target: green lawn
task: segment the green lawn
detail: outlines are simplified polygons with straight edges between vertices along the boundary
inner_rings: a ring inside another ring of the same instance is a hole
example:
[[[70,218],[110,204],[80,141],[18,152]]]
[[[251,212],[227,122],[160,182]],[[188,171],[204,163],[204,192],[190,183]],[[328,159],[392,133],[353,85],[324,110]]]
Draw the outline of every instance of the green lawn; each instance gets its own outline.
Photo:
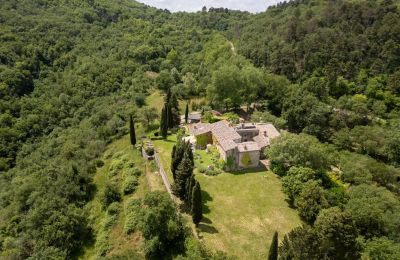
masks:
[[[281,189],[281,183],[277,176],[271,172],[263,171],[254,172],[250,171],[238,173],[223,173],[216,176],[207,176],[195,171],[196,177],[200,183],[203,193],[203,209],[204,217],[199,226],[199,236],[210,249],[223,251],[240,259],[266,259],[269,247],[274,231],[278,231],[280,238],[286,233],[301,223],[296,211],[288,206],[285,195]],[[168,137],[168,141],[158,140],[152,142],[160,154],[166,171],[169,172],[170,154],[177,136],[173,135]],[[203,156],[203,165],[211,163],[211,156],[203,151],[195,151]],[[170,178],[172,183],[171,173]]]
[[[289,208],[285,200],[285,196],[281,190],[281,184],[279,179],[273,173],[264,171],[265,172],[252,172],[232,174],[233,173],[223,173],[217,176],[208,176],[201,174],[196,174],[196,178],[200,182],[203,193],[203,205],[204,217],[199,226],[200,234],[206,245],[212,248],[223,251],[236,256],[242,259],[266,259],[268,250],[274,231],[278,231],[280,238],[286,233],[302,223],[294,209]]]
[[[176,142],[176,134],[172,134],[174,135],[168,135],[167,139],[166,140],[160,139],[162,138],[155,140],[151,140],[155,148],[156,152],[160,154],[161,160],[165,171],[167,172],[170,183],[174,182],[173,181],[172,173],[170,172],[171,156],[172,149]]]

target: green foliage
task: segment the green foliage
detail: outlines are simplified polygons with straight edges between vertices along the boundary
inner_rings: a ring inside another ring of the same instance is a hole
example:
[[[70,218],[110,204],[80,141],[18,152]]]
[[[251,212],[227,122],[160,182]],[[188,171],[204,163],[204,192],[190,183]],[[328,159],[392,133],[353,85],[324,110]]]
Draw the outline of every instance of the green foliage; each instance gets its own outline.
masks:
[[[165,139],[167,137],[168,131],[168,113],[166,108],[165,105],[161,112],[160,128],[160,132],[161,136]]]
[[[239,116],[237,114],[230,112],[226,113],[224,115],[225,118],[226,116],[227,120],[233,124],[238,124],[239,122]]]
[[[352,215],[347,212],[343,212],[337,207],[326,209],[322,209],[314,225],[316,232],[320,238],[321,243],[320,250],[331,259],[359,259],[360,246],[356,239],[358,236],[358,231],[352,218]]]
[[[134,192],[136,189],[138,185],[138,180],[136,176],[132,175],[128,176],[126,176],[123,183],[123,191],[124,195],[130,194]]]
[[[400,220],[399,216],[400,212],[400,203],[397,197],[392,193],[383,188],[370,185],[363,184],[354,187],[350,190],[348,203],[345,205],[345,209],[351,214],[360,233],[362,235],[368,238],[385,235],[393,239],[398,239],[399,235],[397,231],[395,231],[400,225]]]
[[[295,204],[295,199],[298,197],[302,190],[305,183],[315,178],[315,173],[313,169],[302,167],[291,167],[287,173],[282,179],[282,183],[283,191],[288,195],[290,204],[293,205]]]
[[[268,260],[277,260],[278,258],[278,234],[275,230],[275,232],[273,236],[269,251],[268,256]]]
[[[251,121],[256,122],[268,123],[268,122],[273,124],[276,128],[281,129],[285,129],[287,124],[286,120],[280,117],[277,117],[268,112],[264,112],[256,111],[251,115]]]
[[[154,120],[158,118],[158,115],[156,110],[154,107],[150,107],[146,106],[141,109],[140,114],[141,115],[140,118],[141,122],[145,125],[147,129],[150,129],[154,121]]]
[[[185,149],[184,154],[182,160],[179,164],[175,173],[175,178],[174,182],[173,187],[174,194],[183,200],[185,199],[186,195],[186,184],[188,180],[189,180],[193,173],[193,157],[192,159],[190,155],[189,148],[191,152],[191,150],[190,146],[185,144]]]
[[[286,133],[281,135],[280,137],[272,140],[270,148],[266,150],[266,154],[271,162],[272,170],[277,174],[282,176],[286,174],[286,170],[293,166],[299,166],[308,167],[315,170],[325,169],[329,169],[329,168],[333,162],[332,150],[329,146],[319,143],[316,138],[305,134],[298,134],[300,135]]]
[[[186,125],[188,122],[189,108],[188,102],[187,104],[186,102],[185,113],[185,121]]]
[[[296,201],[296,207],[298,208],[299,214],[306,222],[310,223],[314,222],[320,210],[328,207],[329,206],[324,195],[323,190],[320,186],[318,182],[313,180],[309,180],[311,181],[306,182],[303,187]]]
[[[218,119],[214,117],[214,116],[211,111],[205,111],[202,117],[203,122],[208,123],[213,123],[218,121]]]
[[[107,183],[103,192],[102,197],[102,204],[104,208],[107,208],[111,203],[120,201],[121,197],[120,193],[119,193],[117,185],[114,183]]]
[[[397,243],[391,240],[384,237],[380,237],[382,238],[374,238],[366,243],[364,250],[362,254],[362,259],[381,260],[392,260],[399,259],[400,257],[400,245]]]
[[[195,183],[191,191],[191,211],[193,223],[196,225],[198,225],[202,218],[202,198],[200,185],[198,181],[194,180]]]
[[[179,214],[177,214],[175,206],[167,193],[157,192],[150,192],[141,200],[132,199],[128,202],[127,209],[127,216],[125,226],[125,231],[129,233],[135,230],[140,230],[145,239],[144,250],[147,258],[153,259],[156,258],[165,257],[173,254],[180,253],[184,250],[184,244],[186,233],[183,221]]]
[[[136,145],[136,136],[134,123],[131,115],[130,118],[130,122],[129,120],[130,124],[129,122],[130,126],[129,124],[130,130],[130,141],[133,146]]]

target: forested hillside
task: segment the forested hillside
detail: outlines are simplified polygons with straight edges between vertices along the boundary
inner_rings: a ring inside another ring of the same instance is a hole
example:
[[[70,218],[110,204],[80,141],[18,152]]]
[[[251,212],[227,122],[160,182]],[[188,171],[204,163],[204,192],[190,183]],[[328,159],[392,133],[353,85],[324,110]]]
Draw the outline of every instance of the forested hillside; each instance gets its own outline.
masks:
[[[279,252],[282,259],[379,259],[400,259],[400,244],[400,8],[396,1],[293,1],[275,6],[260,14],[211,8],[195,13],[171,13],[166,10],[158,10],[130,0],[111,1],[105,0],[2,0],[0,7],[0,259],[68,259],[78,257],[85,243],[95,238],[85,205],[92,200],[97,188],[93,179],[107,145],[127,134],[130,115],[147,128],[158,127],[156,118],[145,98],[156,89],[186,102],[196,98],[205,98],[207,104],[194,104],[203,110],[215,109],[226,112],[247,111],[254,121],[268,121],[289,132],[273,143],[267,155],[272,164],[272,170],[279,175],[290,202],[304,220],[304,227],[294,230],[283,241]],[[155,253],[192,258],[223,258],[181,243],[186,239],[179,236],[181,248],[167,252],[157,251],[167,245],[154,246]],[[165,195],[151,194],[140,202],[142,206],[163,204],[168,212],[174,212],[173,205]],[[171,223],[183,225],[178,215]],[[139,205],[131,205],[135,211]]]

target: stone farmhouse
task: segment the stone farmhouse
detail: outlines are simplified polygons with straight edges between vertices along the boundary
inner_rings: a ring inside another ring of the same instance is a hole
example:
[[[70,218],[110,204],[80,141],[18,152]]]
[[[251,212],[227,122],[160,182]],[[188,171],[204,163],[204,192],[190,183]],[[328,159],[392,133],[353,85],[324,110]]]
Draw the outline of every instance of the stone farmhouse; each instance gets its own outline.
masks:
[[[256,167],[259,166],[260,161],[263,157],[265,148],[269,146],[270,140],[280,135],[277,129],[271,123],[252,123],[240,124],[236,126],[232,126],[228,121],[224,120],[211,124],[205,123],[189,124],[189,133],[196,139],[196,149],[205,149],[208,144],[212,144],[216,146],[219,151],[221,158],[227,163],[228,168],[238,170]]]

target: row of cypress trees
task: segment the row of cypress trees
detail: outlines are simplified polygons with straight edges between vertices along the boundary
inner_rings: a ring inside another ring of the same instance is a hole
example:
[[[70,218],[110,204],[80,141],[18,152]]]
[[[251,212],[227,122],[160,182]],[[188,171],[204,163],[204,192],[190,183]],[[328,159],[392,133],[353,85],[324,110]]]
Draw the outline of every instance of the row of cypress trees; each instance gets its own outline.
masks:
[[[173,148],[171,156],[171,170],[174,178],[173,191],[175,195],[184,201],[192,216],[192,219],[195,224],[198,225],[202,218],[202,207],[201,188],[199,182],[195,178],[193,174],[194,162],[193,158],[193,154],[190,142],[186,142],[178,138],[178,142]]]

